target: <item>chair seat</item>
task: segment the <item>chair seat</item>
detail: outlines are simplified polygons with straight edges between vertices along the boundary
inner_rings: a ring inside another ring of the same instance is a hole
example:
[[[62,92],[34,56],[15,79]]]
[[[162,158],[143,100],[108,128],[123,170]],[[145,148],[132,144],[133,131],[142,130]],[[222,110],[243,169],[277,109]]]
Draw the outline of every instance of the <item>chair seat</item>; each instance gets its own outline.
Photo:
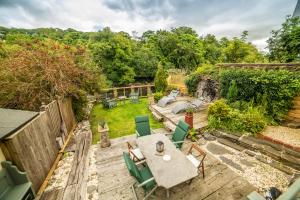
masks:
[[[131,151],[139,160],[143,160],[144,158],[143,154],[142,153],[139,148],[134,148],[136,149],[132,149]],[[134,159],[134,157],[131,153],[130,155],[131,159]]]
[[[31,187],[31,183],[29,181],[28,183],[24,183],[24,184],[17,185],[13,187],[8,191],[7,192],[4,196],[1,197],[1,199],[6,200],[22,200],[24,196],[25,192],[26,194],[27,192]]]
[[[140,170],[140,174],[141,176],[143,181],[145,181],[153,177],[153,176],[149,168],[148,167],[144,167]],[[154,180],[147,183],[147,184],[143,186],[146,190],[151,190],[156,184]]]
[[[196,157],[191,154],[190,154],[186,156],[194,166],[198,168],[200,164],[200,161],[199,160],[195,158]]]

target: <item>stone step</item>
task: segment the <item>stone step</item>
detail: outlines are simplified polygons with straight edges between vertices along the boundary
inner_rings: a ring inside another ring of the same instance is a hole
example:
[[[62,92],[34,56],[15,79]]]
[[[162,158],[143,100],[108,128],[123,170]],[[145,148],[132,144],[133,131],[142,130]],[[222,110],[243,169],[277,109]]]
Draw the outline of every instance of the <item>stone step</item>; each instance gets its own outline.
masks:
[[[175,125],[171,122],[168,120],[164,122],[163,123],[164,127],[169,131],[173,131],[171,132],[175,131],[176,125]]]
[[[229,141],[230,142],[224,142],[224,140],[220,140],[221,142],[219,143],[225,143],[233,148],[238,148],[236,145],[243,147],[244,148],[251,151],[258,152],[262,154],[266,155],[270,157],[274,160],[278,161],[281,165],[288,166],[296,170],[300,171],[300,152],[294,151],[296,150],[291,149],[279,144],[276,144],[266,140],[258,138],[246,136],[237,136],[223,132],[219,131],[215,131],[217,132],[211,133],[215,136]],[[232,145],[233,142],[235,145]]]
[[[152,110],[152,114],[155,120],[156,119],[158,121],[163,121],[163,117],[158,114],[157,112],[153,111]]]

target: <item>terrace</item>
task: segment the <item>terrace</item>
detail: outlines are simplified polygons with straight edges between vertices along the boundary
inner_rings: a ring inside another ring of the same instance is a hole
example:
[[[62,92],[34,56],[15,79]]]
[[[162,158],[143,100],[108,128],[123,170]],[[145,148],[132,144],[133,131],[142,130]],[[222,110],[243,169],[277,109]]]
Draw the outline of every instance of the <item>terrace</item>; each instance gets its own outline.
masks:
[[[78,178],[83,181],[83,191],[80,195],[87,199],[135,199],[135,194],[131,187],[136,181],[134,177],[130,175],[122,156],[123,152],[128,152],[127,141],[134,146],[138,146],[135,131],[134,117],[138,115],[145,115],[149,116],[151,129],[152,127],[155,134],[171,134],[180,120],[184,120],[184,113],[175,114],[171,112],[177,102],[190,101],[194,99],[186,96],[179,96],[175,102],[169,104],[163,108],[159,106],[150,99],[144,98],[140,98],[139,103],[132,103],[130,99],[123,102],[118,102],[117,106],[110,109],[104,109],[101,103],[97,103],[94,105],[90,115],[90,126],[88,121],[80,123],[75,131],[75,141],[81,136],[81,140],[88,137],[84,135],[93,133],[93,144],[89,147],[82,147],[83,155],[70,153],[61,160],[49,182],[47,187],[40,198],[43,199],[63,199],[72,197],[68,189],[70,180],[75,173],[76,169],[72,160],[82,160],[87,159],[89,165],[82,168],[86,170],[85,178]],[[272,156],[264,155],[252,148],[246,148],[216,135],[205,133],[198,137],[195,142],[188,138],[184,142],[181,152],[186,156],[192,144],[199,146],[207,155],[204,160],[205,175],[204,179],[200,174],[194,178],[191,184],[184,182],[171,188],[169,199],[246,199],[249,194],[254,191],[262,194],[270,188],[274,186],[282,191],[286,191],[290,182],[299,171],[287,165],[279,167],[275,165],[277,161]],[[97,131],[98,121],[104,118],[110,128],[110,146],[105,148],[100,148],[99,135]],[[205,104],[194,115],[193,125],[196,130],[202,130],[207,124],[207,108],[209,104]],[[162,187],[158,187],[153,195],[149,199],[166,199],[166,190]],[[142,188],[135,188],[136,194],[138,199],[143,199],[144,192]],[[73,152],[71,150],[77,142],[71,142],[67,147],[66,152]],[[91,98],[91,102],[95,102],[95,99]],[[83,149],[89,149],[88,153]],[[252,143],[254,147],[258,144]],[[296,162],[300,158],[296,157]],[[68,176],[61,176],[63,174]]]

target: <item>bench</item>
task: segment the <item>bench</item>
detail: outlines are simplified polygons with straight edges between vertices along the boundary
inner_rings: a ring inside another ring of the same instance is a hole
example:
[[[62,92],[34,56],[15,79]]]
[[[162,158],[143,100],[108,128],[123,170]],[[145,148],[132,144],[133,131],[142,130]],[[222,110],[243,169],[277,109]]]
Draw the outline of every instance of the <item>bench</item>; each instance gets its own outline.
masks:
[[[33,185],[32,184],[28,179],[25,172],[21,172],[9,161],[2,161],[1,164],[3,168],[0,172],[0,200],[33,200],[35,197],[34,193],[31,187]]]

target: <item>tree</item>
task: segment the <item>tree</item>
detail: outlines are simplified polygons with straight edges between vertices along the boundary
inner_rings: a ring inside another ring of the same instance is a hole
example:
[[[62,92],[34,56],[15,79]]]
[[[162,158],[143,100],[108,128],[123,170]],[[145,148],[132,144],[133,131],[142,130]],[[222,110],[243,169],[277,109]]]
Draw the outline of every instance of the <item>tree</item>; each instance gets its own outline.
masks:
[[[233,40],[229,41],[228,41],[227,45],[223,50],[223,62],[234,63],[240,63],[244,62],[249,63],[261,62],[265,59],[263,59],[263,55],[250,43],[246,43],[240,39],[238,38],[233,38]]]
[[[154,82],[156,91],[159,92],[164,92],[166,90],[167,86],[167,74],[163,67],[162,63],[160,62],[158,65],[158,69],[155,76]]]
[[[203,38],[204,54],[204,58],[207,63],[214,64],[218,63],[220,61],[222,53],[221,45],[214,35],[209,34]]]
[[[103,71],[107,76],[109,80],[113,82],[114,85],[127,85],[130,83],[134,82],[135,73],[133,68],[131,65],[133,57],[133,41],[124,33],[120,32],[120,33],[115,34],[106,41],[96,42],[90,45],[91,50],[92,52],[93,58],[96,63]]]
[[[272,61],[287,62],[291,62],[300,61],[300,17],[296,17],[292,18],[289,16],[287,16],[286,20],[282,25],[282,27],[278,30],[274,30],[271,32],[272,36],[267,40],[269,52],[269,60]]]

